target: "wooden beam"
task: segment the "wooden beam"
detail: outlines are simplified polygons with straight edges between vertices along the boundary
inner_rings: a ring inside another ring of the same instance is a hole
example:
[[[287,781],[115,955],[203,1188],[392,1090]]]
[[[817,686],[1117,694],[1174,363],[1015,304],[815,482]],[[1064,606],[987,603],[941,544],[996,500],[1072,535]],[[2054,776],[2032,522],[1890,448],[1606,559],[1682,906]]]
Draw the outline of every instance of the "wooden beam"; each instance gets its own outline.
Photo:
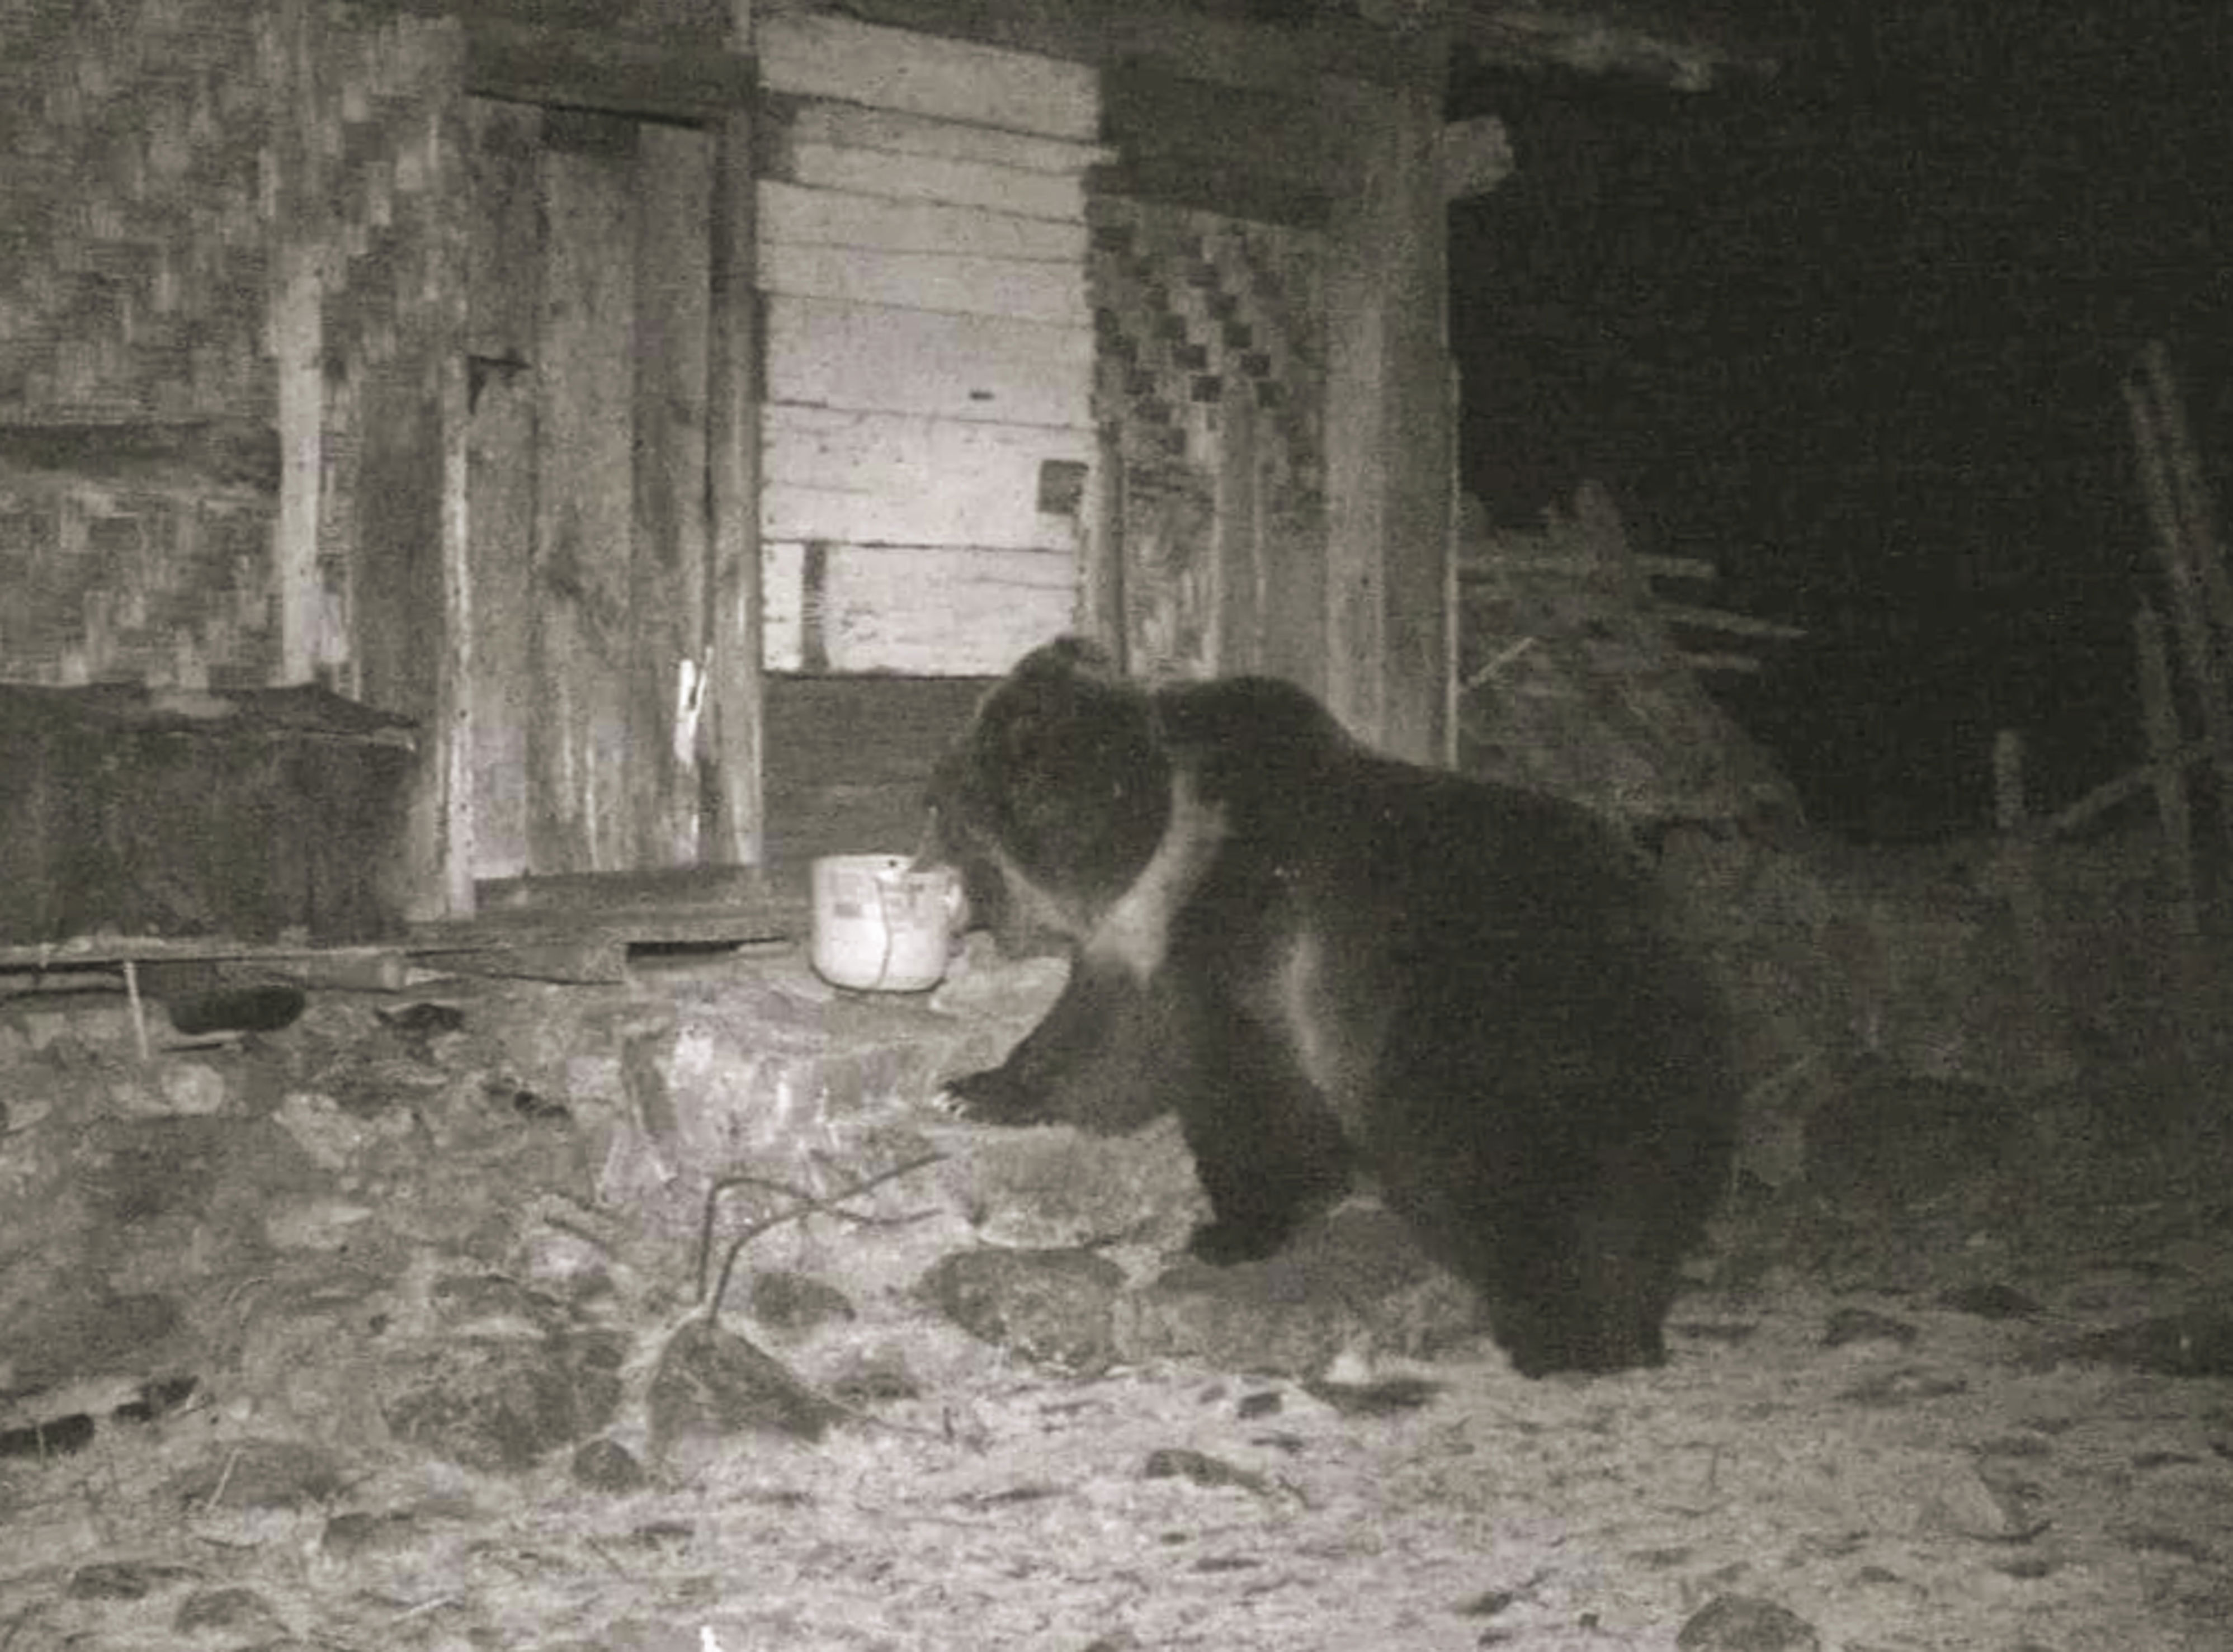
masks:
[[[1322,14],[1303,27],[1275,26],[1206,15],[1174,0],[1080,0],[1080,3],[1050,5],[1044,0],[847,0],[848,15],[867,21],[1103,67],[1129,59],[1158,59],[1198,79],[1235,87],[1307,89],[1329,75],[1372,84],[1431,89],[1439,98],[1446,69],[1446,45],[1437,30],[1382,29],[1355,16]]]
[[[1091,144],[1099,135],[1098,88],[1093,69],[1061,54],[989,47],[938,24],[894,29],[856,18],[820,13],[795,13],[762,20],[757,37],[762,81],[770,91],[859,103],[898,113]]]
[[[657,45],[614,36],[472,18],[465,23],[465,90],[473,94],[550,107],[572,107],[712,127],[752,101],[758,76],[751,57],[694,43],[684,49]]]
[[[1120,158],[1094,170],[1097,192],[1205,209],[1234,217],[1314,228],[1325,226],[1332,211],[1332,185],[1343,169],[1345,134],[1327,120],[1313,88],[1273,89],[1221,86],[1160,58],[1134,58],[1111,64],[1103,76],[1103,134]]]

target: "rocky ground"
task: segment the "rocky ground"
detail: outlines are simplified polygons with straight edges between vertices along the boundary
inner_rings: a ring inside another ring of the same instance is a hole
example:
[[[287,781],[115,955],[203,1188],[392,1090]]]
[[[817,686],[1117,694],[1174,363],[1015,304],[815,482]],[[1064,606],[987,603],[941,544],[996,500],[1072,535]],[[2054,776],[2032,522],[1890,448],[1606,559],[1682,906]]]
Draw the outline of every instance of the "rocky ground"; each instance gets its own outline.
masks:
[[[1470,1305],[1362,1200],[1273,1264],[1222,1273],[1167,1265],[1196,1211],[1182,1153],[1165,1128],[1120,1143],[956,1126],[928,1103],[938,1072],[983,1060],[1043,1006],[1049,983],[932,1008],[858,1006],[775,971],[717,959],[593,991],[436,981],[401,995],[317,994],[286,1028],[211,1041],[133,1025],[114,992],[17,998],[0,1024],[0,1652],[173,1647],[745,1652],[746,1649],[1833,1648],[2060,1652],[2233,1647],[2233,1112],[2213,1071],[2141,1051],[2018,1103],[1983,1088],[1857,1070],[1809,1119],[1806,1177],[1740,1187],[1676,1314],[1668,1368],[1590,1382],[1519,1380],[1470,1329]],[[739,1053],[793,1023],[856,1056],[792,1065]],[[699,1231],[713,1163],[727,1172],[710,1245]]]

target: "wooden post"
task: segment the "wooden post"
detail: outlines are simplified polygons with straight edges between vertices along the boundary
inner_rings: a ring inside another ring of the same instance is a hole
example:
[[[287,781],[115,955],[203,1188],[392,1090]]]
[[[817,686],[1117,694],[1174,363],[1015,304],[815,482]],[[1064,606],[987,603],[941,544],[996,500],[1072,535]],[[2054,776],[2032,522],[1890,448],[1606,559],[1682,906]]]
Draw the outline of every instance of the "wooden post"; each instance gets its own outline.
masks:
[[[707,433],[711,513],[703,717],[699,754],[708,815],[700,852],[708,861],[759,866],[765,859],[763,606],[758,515],[760,450],[758,387],[760,377],[760,313],[756,288],[756,185],[752,161],[753,110],[739,107],[713,129],[716,149],[713,209],[712,299]],[[748,29],[751,9],[739,0],[735,26]],[[732,40],[734,50],[749,50],[749,35]]]
[[[2143,352],[2143,367],[2180,537],[2188,564],[2196,571],[2222,644],[2233,645],[2233,577],[2229,577],[2218,541],[2215,511],[2185,416],[2183,400],[2171,371],[2166,348],[2158,340]]]
[[[1331,708],[1352,730],[1395,755],[1433,764],[1447,749],[1443,726],[1450,663],[1448,641],[1449,524],[1446,221],[1442,189],[1440,91],[1327,81],[1328,118],[1344,123],[1356,146],[1332,215],[1326,308],[1331,335],[1325,395],[1328,504],[1326,695]]]
[[[2174,895],[2173,920],[2176,933],[2184,941],[2199,936],[2199,904],[2191,844],[2191,824],[2169,658],[2161,621],[2152,605],[2143,602],[2134,622],[2140,689],[2152,773]]]
[[[2161,621],[2151,605],[2143,602],[2134,621],[2140,688],[2151,766],[2165,845],[2165,863],[2173,886],[2172,925],[2176,1003],[2174,1008],[2184,1059],[2191,1069],[2199,1070],[2204,1050],[2203,985],[2206,966],[2201,943],[2201,922],[2181,745],[2168,656]]]
[[[2210,634],[2200,576],[2181,521],[2161,417],[2143,387],[2128,380],[2125,387],[2143,486],[2170,596],[2181,656],[2200,705],[2204,736],[2210,750],[2220,829],[2233,844],[2233,701],[2230,701],[2218,654]],[[2165,688],[2166,707],[2172,704],[2168,680]]]
[[[2028,829],[2023,771],[2023,743],[2020,732],[2004,729],[1996,734],[1993,751],[1995,811],[2002,888],[2010,907],[2027,979],[2037,1003],[2043,1008],[2051,1003],[2051,983],[2047,966],[2043,903],[2037,879],[2036,845]]]
[[[1080,514],[1080,573],[1075,621],[1076,631],[1104,643],[1121,666],[1128,668],[1123,556],[1124,461],[1119,427],[1106,421],[1097,428],[1097,453]]]

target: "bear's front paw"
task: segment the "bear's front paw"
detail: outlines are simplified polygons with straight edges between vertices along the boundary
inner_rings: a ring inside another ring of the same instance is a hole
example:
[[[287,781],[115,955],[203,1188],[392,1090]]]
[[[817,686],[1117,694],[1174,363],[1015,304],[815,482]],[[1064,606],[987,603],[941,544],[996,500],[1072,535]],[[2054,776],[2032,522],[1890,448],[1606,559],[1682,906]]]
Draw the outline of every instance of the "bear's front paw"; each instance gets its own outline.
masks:
[[[1189,1254],[1206,1264],[1221,1267],[1268,1258],[1280,1248],[1286,1236],[1284,1229],[1228,1220],[1214,1220],[1197,1225],[1187,1246]]]
[[[1051,1122],[1043,1095],[1034,1088],[1019,1083],[1005,1068],[984,1070],[947,1080],[939,1099],[947,1112],[964,1120],[1005,1127],[1022,1127]]]

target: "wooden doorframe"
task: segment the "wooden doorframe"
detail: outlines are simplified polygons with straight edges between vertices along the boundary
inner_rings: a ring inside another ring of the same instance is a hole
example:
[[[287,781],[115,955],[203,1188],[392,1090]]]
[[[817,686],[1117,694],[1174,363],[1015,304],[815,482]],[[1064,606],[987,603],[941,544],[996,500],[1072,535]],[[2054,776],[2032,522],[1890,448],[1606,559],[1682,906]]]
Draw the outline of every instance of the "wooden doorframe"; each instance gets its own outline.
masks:
[[[707,615],[698,746],[701,779],[701,860],[708,863],[760,865],[765,844],[758,398],[761,331],[756,287],[755,186],[752,155],[758,70],[749,53],[700,42],[680,49],[585,33],[475,20],[465,23],[462,94],[696,126],[713,142],[714,190],[708,230],[711,315],[707,372]],[[444,380],[441,545],[448,631],[442,665],[448,681],[427,773],[441,791],[441,900],[449,918],[473,916],[476,848],[472,680],[473,650],[468,486],[469,413],[462,329]]]

